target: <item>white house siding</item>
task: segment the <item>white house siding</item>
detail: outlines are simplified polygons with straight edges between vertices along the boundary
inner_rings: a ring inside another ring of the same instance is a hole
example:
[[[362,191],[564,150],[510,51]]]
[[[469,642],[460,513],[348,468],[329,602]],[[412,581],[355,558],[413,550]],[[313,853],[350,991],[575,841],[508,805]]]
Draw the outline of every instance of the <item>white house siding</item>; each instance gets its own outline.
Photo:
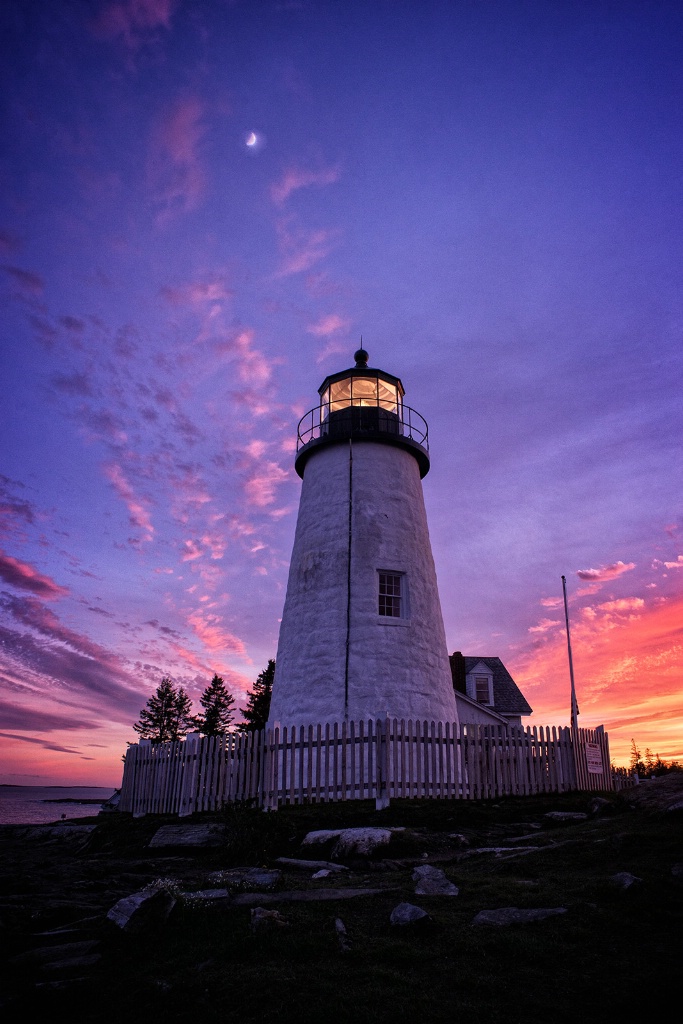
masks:
[[[457,713],[418,464],[410,452],[388,444],[366,441],[325,445],[312,453],[306,465],[277,654],[270,720],[285,725],[385,717],[457,722]],[[378,570],[402,574],[407,587],[407,618],[394,619],[378,615]],[[350,496],[351,500],[351,567],[347,701],[345,697]]]

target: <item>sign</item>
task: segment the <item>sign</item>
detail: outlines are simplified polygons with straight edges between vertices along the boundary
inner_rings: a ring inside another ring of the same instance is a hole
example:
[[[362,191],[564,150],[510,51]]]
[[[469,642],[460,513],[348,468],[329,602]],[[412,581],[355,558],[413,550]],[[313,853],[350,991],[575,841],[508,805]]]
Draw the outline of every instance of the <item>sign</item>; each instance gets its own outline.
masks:
[[[599,744],[590,742],[585,743],[585,749],[587,768],[589,774],[603,774],[603,765],[601,749]]]

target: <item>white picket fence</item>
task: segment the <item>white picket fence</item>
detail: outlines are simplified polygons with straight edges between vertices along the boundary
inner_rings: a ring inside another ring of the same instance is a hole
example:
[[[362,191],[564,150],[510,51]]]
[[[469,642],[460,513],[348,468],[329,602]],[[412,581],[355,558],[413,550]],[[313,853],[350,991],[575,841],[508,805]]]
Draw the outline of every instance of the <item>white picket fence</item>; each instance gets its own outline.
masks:
[[[487,799],[503,796],[583,790],[609,790],[613,788],[607,736],[602,728],[594,730],[547,727],[483,726],[387,719],[282,728],[253,733],[232,733],[212,738],[191,734],[183,741],[155,744],[145,739],[129,747],[126,755],[119,808],[136,816],[153,813],[186,815],[217,810],[229,802],[248,801],[267,809],[298,803],[375,799],[377,806],[386,806],[391,798]]]

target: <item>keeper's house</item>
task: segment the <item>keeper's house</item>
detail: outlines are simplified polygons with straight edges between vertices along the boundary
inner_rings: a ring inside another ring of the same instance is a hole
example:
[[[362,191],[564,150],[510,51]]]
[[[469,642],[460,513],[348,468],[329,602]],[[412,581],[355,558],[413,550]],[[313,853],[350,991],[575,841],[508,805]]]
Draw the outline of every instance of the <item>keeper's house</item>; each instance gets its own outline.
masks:
[[[522,716],[532,715],[532,709],[499,657],[464,656],[457,650],[449,658],[450,662],[459,720],[461,724],[522,725]]]

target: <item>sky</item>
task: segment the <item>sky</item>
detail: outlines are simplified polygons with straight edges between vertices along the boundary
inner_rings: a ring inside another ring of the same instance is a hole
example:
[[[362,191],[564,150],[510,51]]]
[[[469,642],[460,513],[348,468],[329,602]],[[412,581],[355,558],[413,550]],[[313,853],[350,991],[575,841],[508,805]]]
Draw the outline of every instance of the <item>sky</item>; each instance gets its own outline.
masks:
[[[666,759],[683,758],[682,266],[681,125],[683,6],[673,2],[515,0],[300,0],[6,0],[0,5],[2,138],[0,164],[0,783],[119,786],[132,725],[164,675],[186,688],[195,703],[216,672],[224,676],[239,706],[276,649],[301,484],[293,469],[297,421],[315,405],[323,377],[352,365],[361,335],[371,363],[403,379],[408,403],[429,422],[431,469],[423,483],[449,652],[501,657],[534,709],[528,725],[567,725],[570,689],[561,577],[565,575],[580,726],[605,725],[614,762],[627,765],[632,741]]]

